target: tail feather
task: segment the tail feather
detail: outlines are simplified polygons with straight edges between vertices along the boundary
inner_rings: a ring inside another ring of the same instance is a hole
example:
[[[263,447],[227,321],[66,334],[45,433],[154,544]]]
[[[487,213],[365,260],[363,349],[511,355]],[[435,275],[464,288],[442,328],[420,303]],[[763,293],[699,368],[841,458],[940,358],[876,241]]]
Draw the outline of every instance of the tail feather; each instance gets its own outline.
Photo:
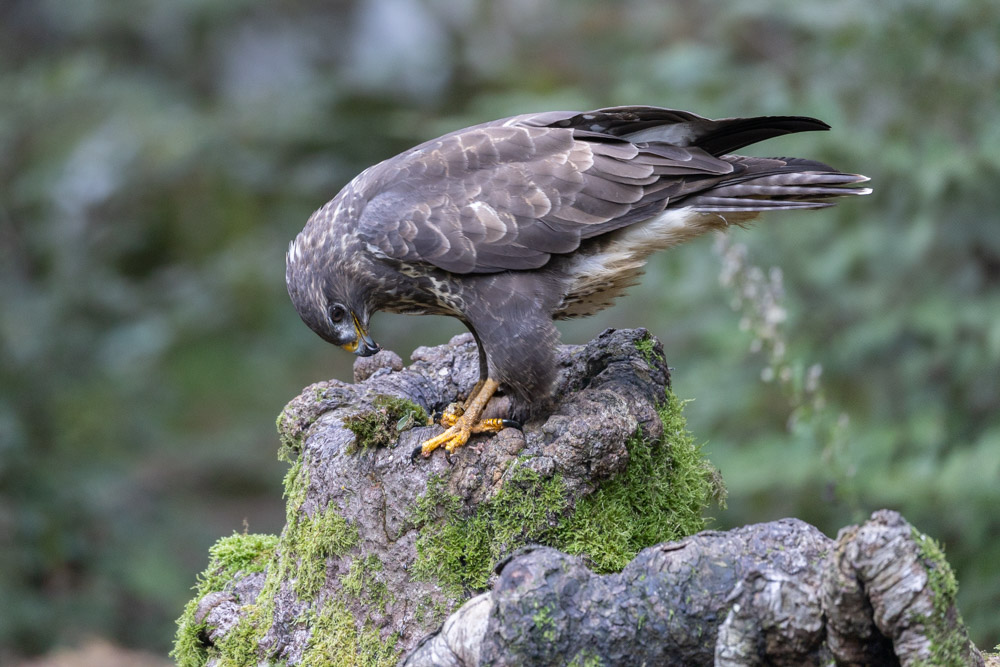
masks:
[[[834,202],[809,201],[747,199],[723,197],[702,197],[692,208],[698,212],[703,213],[738,212],[761,212],[779,210],[816,209],[833,206]]]
[[[723,179],[715,186],[689,197],[683,204],[701,212],[740,212],[824,208],[834,205],[828,200],[833,197],[871,194],[871,188],[855,187],[871,179],[863,175],[841,172],[819,162],[797,158],[759,158],[727,155],[726,159],[734,164],[734,173]]]

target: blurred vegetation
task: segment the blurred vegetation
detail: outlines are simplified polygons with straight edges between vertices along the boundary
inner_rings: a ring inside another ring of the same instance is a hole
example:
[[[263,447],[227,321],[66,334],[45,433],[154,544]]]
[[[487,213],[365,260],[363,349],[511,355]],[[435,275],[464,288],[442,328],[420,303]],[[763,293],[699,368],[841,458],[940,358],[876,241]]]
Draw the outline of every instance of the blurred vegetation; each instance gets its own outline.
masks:
[[[729,509],[716,518],[720,527],[797,515],[830,533],[880,507],[900,509],[918,528],[942,541],[960,579],[959,605],[979,646],[993,646],[1000,635],[1000,250],[1000,4],[969,0],[681,2],[677,1],[375,0],[364,2],[189,0],[170,2],[13,0],[0,4],[0,598],[0,662],[94,633],[165,653],[209,544],[247,523],[252,532],[278,532],[283,520],[273,418],[304,384],[329,377],[350,378],[350,356],[326,345],[301,325],[284,292],[284,249],[310,214],[364,167],[446,130],[519,112],[636,103],[668,105],[709,115],[812,114],[834,125],[833,132],[781,138],[752,151],[814,158],[873,176],[876,193],[828,211],[772,216],[751,232],[734,232],[752,266],[782,268],[784,360],[791,368],[821,367],[824,408],[788,424],[795,402],[769,375],[770,358],[751,352],[755,331],[741,329],[709,238],[657,258],[642,285],[614,309],[564,328],[564,340],[581,343],[607,326],[646,326],[662,338],[690,424],[730,486]],[[441,342],[462,329],[451,320],[382,316],[375,320],[376,339],[405,356],[417,345]]]

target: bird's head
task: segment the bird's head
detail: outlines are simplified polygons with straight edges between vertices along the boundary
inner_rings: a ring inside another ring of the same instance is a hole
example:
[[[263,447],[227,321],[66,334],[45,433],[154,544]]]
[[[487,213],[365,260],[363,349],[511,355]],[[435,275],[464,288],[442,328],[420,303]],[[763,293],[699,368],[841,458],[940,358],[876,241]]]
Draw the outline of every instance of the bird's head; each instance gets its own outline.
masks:
[[[289,295],[302,320],[323,339],[359,356],[371,356],[381,349],[373,340],[367,331],[371,313],[361,284],[353,280],[351,270],[335,261],[318,261],[316,248],[300,235],[290,244],[286,259],[286,282]]]

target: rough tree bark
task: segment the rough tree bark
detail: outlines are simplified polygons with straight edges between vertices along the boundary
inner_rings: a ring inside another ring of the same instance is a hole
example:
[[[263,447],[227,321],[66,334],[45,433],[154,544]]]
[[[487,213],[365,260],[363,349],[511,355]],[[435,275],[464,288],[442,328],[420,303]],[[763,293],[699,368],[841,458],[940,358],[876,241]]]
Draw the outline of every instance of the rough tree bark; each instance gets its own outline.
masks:
[[[285,661],[288,665],[369,664],[447,665],[508,664],[830,664],[983,664],[954,607],[954,579],[936,546],[891,512],[876,513],[865,525],[844,529],[834,542],[803,522],[791,519],[726,532],[702,532],[701,511],[722,485],[685,431],[659,343],[641,330],[608,330],[586,346],[561,346],[558,387],[543,419],[473,441],[449,458],[442,452],[412,461],[411,452],[441,427],[425,425],[427,417],[468,392],[478,378],[477,354],[471,336],[458,336],[445,346],[416,349],[410,367],[389,351],[355,365],[355,384],[331,381],[310,386],[286,407],[278,421],[283,457],[293,463],[286,480],[287,524],[280,536],[236,535],[220,540],[181,620],[174,656],[180,665],[233,665]]]
[[[883,509],[863,525],[844,529],[835,541],[795,518],[724,532],[705,531],[689,538],[647,548],[619,574],[593,575],[579,559],[550,548],[525,548],[498,567],[500,578],[491,591],[469,600],[407,657],[406,667],[430,666],[598,664],[607,665],[832,665],[984,665],[982,656],[971,643],[954,604],[953,581],[939,552],[897,513]]]

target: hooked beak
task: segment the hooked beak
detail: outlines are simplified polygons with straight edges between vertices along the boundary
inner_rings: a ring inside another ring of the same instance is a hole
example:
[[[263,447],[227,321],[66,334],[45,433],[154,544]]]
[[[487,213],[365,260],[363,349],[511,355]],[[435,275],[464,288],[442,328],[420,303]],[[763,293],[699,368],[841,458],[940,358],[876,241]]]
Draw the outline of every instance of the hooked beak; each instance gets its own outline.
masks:
[[[355,340],[342,346],[346,350],[355,354],[355,355],[365,357],[373,355],[382,349],[370,336],[362,325],[357,316],[352,313],[355,330],[357,336]]]

